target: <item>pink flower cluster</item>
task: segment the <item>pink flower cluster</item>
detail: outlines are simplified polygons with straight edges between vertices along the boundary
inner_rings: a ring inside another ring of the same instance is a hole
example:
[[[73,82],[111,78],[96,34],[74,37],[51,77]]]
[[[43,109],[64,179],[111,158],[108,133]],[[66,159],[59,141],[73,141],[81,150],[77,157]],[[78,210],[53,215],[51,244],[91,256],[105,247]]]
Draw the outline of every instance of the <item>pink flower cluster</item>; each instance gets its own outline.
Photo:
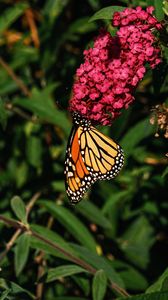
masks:
[[[77,77],[73,87],[73,95],[70,101],[70,111],[77,112],[82,116],[103,125],[110,125],[113,119],[117,117],[123,108],[128,108],[129,104],[133,102],[134,98],[133,93],[140,80],[142,79],[146,71],[145,64],[149,63],[150,67],[153,68],[160,63],[160,49],[157,44],[152,29],[161,30],[161,24],[152,15],[153,7],[148,7],[145,12],[140,6],[135,9],[125,9],[124,11],[115,13],[112,21],[113,26],[121,28],[117,32],[116,36],[112,37],[106,30],[101,30],[99,36],[95,39],[93,48],[84,51],[84,63],[80,65],[76,72]]]

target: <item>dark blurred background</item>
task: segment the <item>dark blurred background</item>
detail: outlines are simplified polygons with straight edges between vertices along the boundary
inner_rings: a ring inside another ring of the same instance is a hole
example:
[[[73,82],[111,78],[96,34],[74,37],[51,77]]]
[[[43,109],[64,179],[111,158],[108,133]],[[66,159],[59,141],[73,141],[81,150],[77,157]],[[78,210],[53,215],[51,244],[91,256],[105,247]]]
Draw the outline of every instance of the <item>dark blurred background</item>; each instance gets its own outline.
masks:
[[[83,50],[91,45],[101,26],[111,27],[110,20],[87,21],[97,11],[107,6],[114,5],[129,7],[156,5],[156,15],[161,19],[163,15],[162,8],[154,0],[142,1],[138,0],[122,1],[87,0],[83,1],[67,0],[23,1],[1,0],[0,5],[0,121],[1,125],[0,136],[0,213],[14,218],[10,203],[11,199],[17,194],[26,205],[37,192],[41,194],[30,214],[29,219],[31,224],[38,224],[35,230],[52,240],[70,247],[97,269],[103,268],[106,272],[114,272],[114,279],[132,294],[142,292],[160,276],[167,266],[168,260],[167,253],[168,241],[167,228],[168,224],[167,163],[165,130],[161,131],[157,124],[158,110],[154,107],[158,103],[162,114],[167,100],[167,66],[165,52],[163,62],[154,72],[149,69],[136,91],[134,104],[119,117],[111,127],[98,127],[101,131],[115,139],[123,147],[125,154],[125,164],[123,170],[115,180],[98,182],[90,189],[82,202],[74,208],[70,206],[65,192],[63,171],[66,145],[72,124],[70,115],[67,110],[76,68],[83,62]],[[73,275],[42,286],[42,295],[37,291],[39,286],[37,282],[39,267],[37,256],[44,250],[48,253],[43,255],[44,271],[68,263],[58,255],[53,256],[50,251],[32,238],[25,258],[20,263],[17,258],[19,239],[0,262],[2,269],[0,283],[0,291],[5,292],[10,280],[42,299],[91,299],[91,276],[87,274]],[[6,244],[15,232],[0,223],[0,253],[4,251]],[[108,288],[104,299],[112,299],[113,292]],[[8,293],[10,299],[16,299],[16,291]],[[150,121],[155,114],[155,121],[153,126]],[[31,297],[22,291],[24,295],[22,299]],[[52,223],[48,222],[52,215]]]

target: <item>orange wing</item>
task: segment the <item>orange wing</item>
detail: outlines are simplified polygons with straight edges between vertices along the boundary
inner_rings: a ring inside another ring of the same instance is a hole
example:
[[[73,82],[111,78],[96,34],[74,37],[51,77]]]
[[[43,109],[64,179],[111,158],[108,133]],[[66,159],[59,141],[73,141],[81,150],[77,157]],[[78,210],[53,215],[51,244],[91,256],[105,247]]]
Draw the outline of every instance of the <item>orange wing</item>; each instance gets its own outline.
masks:
[[[66,190],[72,204],[78,203],[81,199],[86,191],[93,183],[99,179],[103,180],[107,179],[109,180],[115,177],[119,172],[123,165],[124,159],[123,151],[120,146],[111,139],[100,132],[93,126],[74,126],[71,133],[66,153],[65,170],[65,180]]]
[[[89,187],[96,179],[91,177],[89,171],[86,167],[83,161],[80,149],[79,140],[79,132],[81,127],[77,127],[77,129],[73,127],[72,133],[70,136],[70,140],[67,149],[66,153],[65,168],[65,180],[66,190],[71,202],[72,203],[76,203],[80,201],[83,195]]]
[[[122,167],[124,162],[124,158],[123,151],[119,145],[107,136],[103,134],[94,127],[90,126],[87,130],[83,130],[79,127],[79,139],[82,157],[86,167],[88,171],[89,169],[90,174],[98,179],[104,180],[108,179],[109,180],[113,178],[118,174]]]

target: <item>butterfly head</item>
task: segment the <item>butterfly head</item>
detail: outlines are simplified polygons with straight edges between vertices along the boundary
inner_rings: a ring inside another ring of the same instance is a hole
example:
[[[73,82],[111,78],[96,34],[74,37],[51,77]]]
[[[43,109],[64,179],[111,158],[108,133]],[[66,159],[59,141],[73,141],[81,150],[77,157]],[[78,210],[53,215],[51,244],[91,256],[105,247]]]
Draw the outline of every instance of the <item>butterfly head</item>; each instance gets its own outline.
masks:
[[[79,113],[75,112],[74,112],[72,116],[73,116],[73,121],[75,125],[84,127],[88,128],[91,124],[91,121],[89,119],[82,117]]]

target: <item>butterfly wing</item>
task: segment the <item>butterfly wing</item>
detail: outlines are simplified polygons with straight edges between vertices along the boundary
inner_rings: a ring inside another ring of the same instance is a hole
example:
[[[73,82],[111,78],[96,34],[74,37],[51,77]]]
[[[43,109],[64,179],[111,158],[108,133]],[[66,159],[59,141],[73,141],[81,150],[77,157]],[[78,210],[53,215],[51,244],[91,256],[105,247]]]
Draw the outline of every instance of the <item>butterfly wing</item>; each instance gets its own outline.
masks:
[[[92,177],[98,179],[104,180],[107,179],[109,180],[113,178],[118,174],[122,167],[124,162],[124,156],[123,151],[120,146],[111,139],[103,134],[94,127],[90,126],[87,131],[82,130],[82,128],[79,128],[79,138],[81,154],[86,167]]]
[[[66,152],[65,169],[64,173],[65,175],[65,183],[67,194],[72,204],[73,203],[78,203],[81,199],[86,191],[91,185],[97,179],[91,176],[89,171],[86,167],[83,160],[81,153],[81,151],[79,141],[79,133],[83,130],[80,126],[78,127],[74,126],[72,130],[67,148]]]
[[[65,168],[65,182],[67,194],[70,199],[71,203],[78,203],[81,199],[86,191],[93,183],[99,179],[103,180],[107,179],[109,180],[113,178],[118,174],[122,167],[124,162],[124,158],[123,151],[120,146],[111,139],[100,132],[96,128],[92,126],[85,127],[81,126],[74,126],[71,133],[66,153]]]

